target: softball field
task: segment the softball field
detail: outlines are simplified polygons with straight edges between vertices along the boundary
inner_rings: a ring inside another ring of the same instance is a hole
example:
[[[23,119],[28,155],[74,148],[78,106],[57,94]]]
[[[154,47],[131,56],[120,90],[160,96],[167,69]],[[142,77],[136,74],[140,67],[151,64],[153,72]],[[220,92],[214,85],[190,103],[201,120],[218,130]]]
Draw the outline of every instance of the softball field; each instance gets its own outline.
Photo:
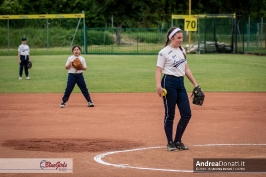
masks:
[[[193,158],[266,158],[266,93],[221,93],[207,92],[203,106],[198,106],[191,104],[192,117],[183,137],[183,142],[191,149],[188,151],[166,152],[166,139],[163,127],[163,119],[164,113],[162,99],[155,93],[90,93],[96,106],[92,108],[87,107],[82,93],[73,93],[65,109],[59,107],[62,94],[53,93],[35,94],[0,94],[0,158],[73,158],[73,173],[65,174],[60,173],[52,174],[20,173],[2,173],[0,176],[16,177],[49,176],[101,177],[130,177],[143,176],[147,177],[176,176],[242,176],[265,176],[265,173],[255,173],[244,175],[244,173],[193,173]],[[175,126],[180,115],[176,115]]]

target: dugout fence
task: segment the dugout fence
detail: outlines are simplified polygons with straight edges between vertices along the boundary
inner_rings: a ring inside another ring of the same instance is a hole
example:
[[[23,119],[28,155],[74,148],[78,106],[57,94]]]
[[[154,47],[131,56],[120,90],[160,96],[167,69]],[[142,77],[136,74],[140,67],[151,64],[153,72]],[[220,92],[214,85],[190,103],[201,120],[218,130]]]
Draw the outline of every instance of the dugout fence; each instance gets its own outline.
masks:
[[[245,34],[244,39],[243,45],[244,47],[245,53],[256,54],[261,55],[265,55],[266,53],[266,24],[263,18],[254,20],[250,18],[247,18],[242,20],[241,24],[243,24],[242,30],[241,32]]]
[[[235,46],[237,42],[236,39],[235,27],[237,19],[235,14],[205,14],[203,15],[193,15],[189,16],[197,19],[197,30],[190,32],[191,41],[186,40],[188,46],[189,52],[200,53],[231,53],[244,52],[242,51],[237,51]],[[184,30],[184,18],[188,18],[187,15],[172,15],[172,26],[179,26]],[[187,31],[186,33],[185,39],[189,37]]]

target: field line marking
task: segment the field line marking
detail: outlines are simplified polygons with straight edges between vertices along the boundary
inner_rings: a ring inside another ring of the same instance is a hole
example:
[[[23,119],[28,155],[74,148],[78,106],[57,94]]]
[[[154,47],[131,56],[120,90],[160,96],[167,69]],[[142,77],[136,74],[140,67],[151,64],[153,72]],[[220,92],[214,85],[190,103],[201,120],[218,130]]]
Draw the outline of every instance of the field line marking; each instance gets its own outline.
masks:
[[[113,151],[100,154],[95,156],[94,159],[97,162],[104,165],[117,167],[120,168],[128,168],[146,170],[162,171],[175,172],[193,172],[193,170],[186,170],[172,169],[154,168],[143,167],[133,166],[126,164],[114,164],[106,162],[101,159],[105,157],[106,156],[121,153],[123,153],[135,151],[139,151],[143,150],[152,149],[165,148],[165,146],[156,146],[156,147],[138,148],[127,150]],[[266,144],[204,144],[200,145],[190,145],[192,146],[196,146],[198,147],[203,146],[207,147],[205,146],[266,146]]]

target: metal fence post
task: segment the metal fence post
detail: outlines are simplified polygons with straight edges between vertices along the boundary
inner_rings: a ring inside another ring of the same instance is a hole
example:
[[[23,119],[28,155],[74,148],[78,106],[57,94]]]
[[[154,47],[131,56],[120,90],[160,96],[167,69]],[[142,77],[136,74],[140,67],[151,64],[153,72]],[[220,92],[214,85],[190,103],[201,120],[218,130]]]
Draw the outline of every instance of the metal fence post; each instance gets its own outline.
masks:
[[[237,19],[235,15],[235,18],[233,18],[234,20],[234,22],[233,25],[234,23],[233,30],[234,28],[233,32],[234,30],[233,36],[234,34],[234,46],[233,53],[237,53],[237,30],[236,26],[237,22],[236,23]]]
[[[87,45],[86,38],[87,40],[86,33],[87,31],[86,30],[85,17],[84,15],[83,21],[84,35],[84,54],[87,54]],[[85,14],[85,11],[84,10],[81,12]]]
[[[137,31],[137,55],[138,53],[138,49],[139,37],[139,28]]]
[[[260,30],[259,40],[260,40],[259,44],[260,46],[259,51],[259,55],[261,55],[262,49],[262,42],[263,38],[262,40],[263,28],[263,17],[261,17],[261,23],[260,27],[261,25]]]
[[[8,56],[9,56],[10,42],[10,36],[9,32],[10,34],[9,27],[9,19],[7,20],[8,34]]]
[[[248,17],[248,21],[247,30],[247,52],[249,52],[250,38],[250,17]]]
[[[48,27],[49,23],[48,25],[48,17],[46,20],[46,34],[47,48],[47,55],[49,52],[48,53],[49,48],[49,39],[48,35],[49,37]]]

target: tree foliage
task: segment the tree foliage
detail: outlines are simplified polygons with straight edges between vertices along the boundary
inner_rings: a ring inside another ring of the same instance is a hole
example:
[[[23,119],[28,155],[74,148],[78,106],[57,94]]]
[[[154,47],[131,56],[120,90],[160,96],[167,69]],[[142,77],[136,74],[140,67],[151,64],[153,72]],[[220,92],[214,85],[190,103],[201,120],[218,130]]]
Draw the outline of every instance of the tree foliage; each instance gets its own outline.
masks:
[[[88,27],[110,27],[112,23],[112,17],[114,27],[143,27],[147,28],[156,27],[160,24],[171,24],[171,14],[189,14],[189,0],[178,0],[180,1],[172,0],[58,0],[54,1],[50,0],[40,0],[36,1],[28,0],[0,0],[0,15],[33,14],[55,14],[80,13],[84,10],[86,17],[86,23]],[[207,1],[203,0],[192,0],[191,10],[192,14],[231,14],[235,13],[240,16],[245,17],[250,17],[255,18],[266,17],[266,0],[245,0],[247,1],[239,0],[211,0]]]

